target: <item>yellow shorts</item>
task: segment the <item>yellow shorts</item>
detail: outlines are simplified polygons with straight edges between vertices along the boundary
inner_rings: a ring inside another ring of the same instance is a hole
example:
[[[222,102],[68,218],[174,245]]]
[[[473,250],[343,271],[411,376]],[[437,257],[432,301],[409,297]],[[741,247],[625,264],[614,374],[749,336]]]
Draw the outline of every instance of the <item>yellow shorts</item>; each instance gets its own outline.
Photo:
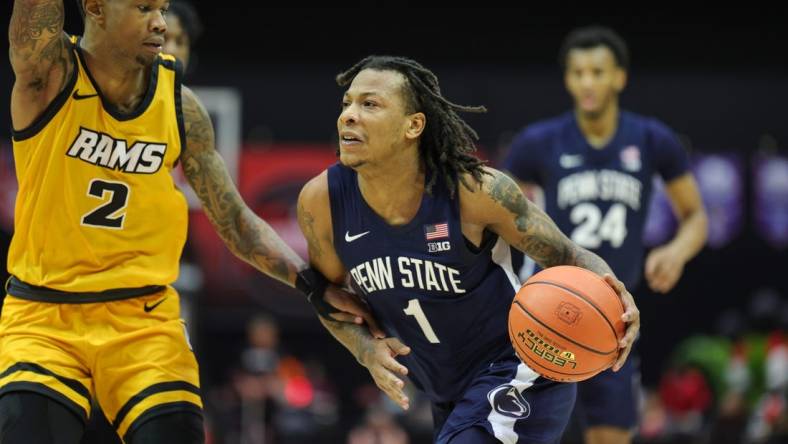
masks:
[[[184,322],[180,318],[179,295],[170,286],[162,291],[144,296],[108,302],[70,304],[37,302],[10,296],[6,297],[0,320],[0,395],[12,391],[33,391],[47,396],[64,404],[85,421],[89,415],[91,399],[96,399],[121,438],[153,416],[178,411],[191,411],[202,414],[197,362],[189,344]]]

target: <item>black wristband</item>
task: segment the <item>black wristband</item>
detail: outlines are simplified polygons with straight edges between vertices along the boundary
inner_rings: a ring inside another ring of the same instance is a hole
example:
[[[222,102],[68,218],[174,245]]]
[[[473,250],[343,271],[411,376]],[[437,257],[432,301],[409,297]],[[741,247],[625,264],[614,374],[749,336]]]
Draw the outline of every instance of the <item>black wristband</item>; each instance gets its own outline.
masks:
[[[325,301],[324,297],[325,291],[330,282],[319,272],[310,267],[297,273],[296,288],[302,292],[313,306],[318,314],[322,317],[333,320],[330,314],[339,313],[340,311]]]

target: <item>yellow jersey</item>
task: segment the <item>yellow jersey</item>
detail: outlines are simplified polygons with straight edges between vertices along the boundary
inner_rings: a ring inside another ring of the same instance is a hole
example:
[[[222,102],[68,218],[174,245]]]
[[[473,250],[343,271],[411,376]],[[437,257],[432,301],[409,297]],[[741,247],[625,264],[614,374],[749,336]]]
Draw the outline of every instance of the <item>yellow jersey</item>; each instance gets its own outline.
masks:
[[[122,114],[105,99],[88,71],[76,37],[71,38],[75,69],[65,88],[34,123],[25,129],[13,132],[13,150],[19,189],[15,206],[15,229],[9,251],[8,272],[26,283],[65,292],[100,292],[105,290],[171,284],[177,277],[179,260],[186,237],[188,217],[186,200],[173,181],[171,171],[180,155],[184,134],[181,100],[180,70],[172,56],[160,55],[150,69],[148,90],[140,105],[131,114]]]

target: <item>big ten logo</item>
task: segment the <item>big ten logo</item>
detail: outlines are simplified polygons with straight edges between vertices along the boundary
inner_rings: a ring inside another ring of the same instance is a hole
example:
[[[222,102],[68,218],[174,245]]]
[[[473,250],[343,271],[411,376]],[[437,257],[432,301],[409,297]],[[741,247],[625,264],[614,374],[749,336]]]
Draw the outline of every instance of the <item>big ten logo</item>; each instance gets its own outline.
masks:
[[[428,242],[428,252],[432,253],[437,252],[448,251],[452,248],[449,241],[443,241],[441,242]]]
[[[562,368],[570,365],[572,369],[576,368],[575,356],[572,352],[560,349],[547,342],[530,329],[526,329],[525,333],[519,331],[517,335],[521,342],[533,352],[537,356],[557,366]]]

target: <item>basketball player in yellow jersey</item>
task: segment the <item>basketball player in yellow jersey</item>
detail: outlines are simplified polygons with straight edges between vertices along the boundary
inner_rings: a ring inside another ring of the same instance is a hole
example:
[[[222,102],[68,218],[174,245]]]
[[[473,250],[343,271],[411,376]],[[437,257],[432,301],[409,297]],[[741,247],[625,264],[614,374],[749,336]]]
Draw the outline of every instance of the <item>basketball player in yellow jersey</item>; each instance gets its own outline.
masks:
[[[86,21],[83,38],[68,37],[63,31],[64,7],[62,0],[15,0],[9,31],[11,63],[16,77],[11,99],[14,153],[20,189],[15,209],[15,232],[9,252],[7,296],[0,321],[0,443],[77,443],[82,435],[91,399],[96,398],[120,436],[128,443],[196,443],[204,441],[198,369],[178,313],[178,294],[168,285],[175,280],[187,225],[186,201],[172,183],[170,171],[178,160],[218,232],[230,249],[257,269],[304,292],[322,316],[359,323],[366,313],[352,297],[334,288],[326,290],[324,278],[312,270],[260,219],[243,203],[215,149],[210,118],[193,92],[180,84],[180,68],[173,57],[160,55],[166,29],[165,15],[168,2],[161,0],[78,0]]]

